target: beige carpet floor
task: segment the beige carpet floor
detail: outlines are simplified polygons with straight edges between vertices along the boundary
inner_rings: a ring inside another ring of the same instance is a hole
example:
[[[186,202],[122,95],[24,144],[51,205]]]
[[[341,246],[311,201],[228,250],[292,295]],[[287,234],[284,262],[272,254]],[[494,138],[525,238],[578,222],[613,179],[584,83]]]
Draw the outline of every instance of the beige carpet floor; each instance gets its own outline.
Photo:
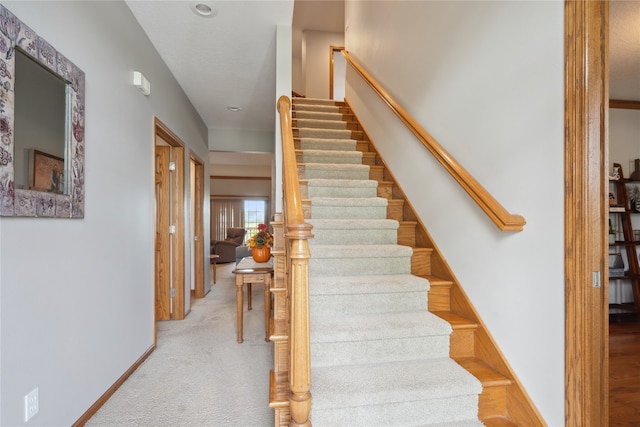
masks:
[[[213,426],[257,427],[274,425],[274,412],[269,407],[269,371],[273,366],[272,344],[264,341],[264,306],[262,285],[253,285],[252,311],[247,311],[245,291],[244,314],[244,343],[238,344],[236,340],[236,293],[233,270],[235,263],[217,265],[217,282],[204,298],[193,301],[191,313],[182,321],[157,322],[157,348],[150,356],[116,392],[86,425],[115,427],[134,426],[157,427],[182,426],[188,427]]]

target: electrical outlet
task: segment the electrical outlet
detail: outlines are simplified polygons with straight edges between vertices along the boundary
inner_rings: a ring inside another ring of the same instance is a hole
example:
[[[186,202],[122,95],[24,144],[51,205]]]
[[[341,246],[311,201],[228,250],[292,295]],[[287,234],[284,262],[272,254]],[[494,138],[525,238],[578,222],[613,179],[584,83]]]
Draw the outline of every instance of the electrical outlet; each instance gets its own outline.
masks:
[[[39,401],[38,388],[36,388],[26,395],[24,400],[25,406],[25,422],[26,422],[35,415],[39,412]]]

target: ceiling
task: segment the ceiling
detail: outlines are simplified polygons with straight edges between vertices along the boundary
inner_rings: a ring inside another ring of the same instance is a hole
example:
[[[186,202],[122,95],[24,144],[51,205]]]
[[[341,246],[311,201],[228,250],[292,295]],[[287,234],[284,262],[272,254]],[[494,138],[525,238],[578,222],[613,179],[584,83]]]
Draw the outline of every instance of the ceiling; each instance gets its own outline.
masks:
[[[344,27],[344,0],[296,0],[294,13],[294,0],[224,1],[193,1],[189,0],[151,1],[126,0],[127,5],[207,126],[211,128],[232,129],[272,130],[275,122],[275,71],[276,25],[293,25],[294,56],[300,57],[302,29],[341,32]],[[231,153],[216,152],[210,155],[210,163],[227,165],[238,158]],[[258,154],[245,153],[245,159],[253,158],[254,164],[270,164],[272,158]],[[193,10],[196,3],[209,5],[213,12],[209,17],[200,16]],[[227,107],[241,107],[239,112],[232,112]],[[240,175],[245,165],[238,164],[237,169]]]
[[[294,0],[279,0],[248,0],[199,1],[210,6],[214,12],[208,17],[199,16],[192,10],[196,2],[187,0],[149,1],[125,0],[130,9],[204,121],[208,128],[271,130],[275,121],[275,29],[277,25],[293,25],[293,57],[300,57],[302,30],[342,32],[344,28],[344,0]],[[640,101],[640,1],[613,0],[610,4],[610,98]],[[215,153],[211,161],[227,162],[223,153]],[[228,106],[241,107],[239,112],[229,111]]]
[[[615,0],[610,2],[610,32],[609,51],[610,79],[610,98],[615,99],[640,101],[640,1],[625,1]]]

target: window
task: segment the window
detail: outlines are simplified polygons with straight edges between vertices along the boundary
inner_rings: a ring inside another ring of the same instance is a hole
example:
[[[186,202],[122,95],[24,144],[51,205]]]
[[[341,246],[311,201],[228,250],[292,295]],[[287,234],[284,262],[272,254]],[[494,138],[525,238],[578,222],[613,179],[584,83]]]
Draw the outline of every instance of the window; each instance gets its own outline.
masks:
[[[225,240],[227,229],[233,227],[240,227],[245,228],[245,244],[251,236],[257,232],[257,225],[261,223],[266,223],[267,219],[267,209],[268,203],[266,199],[220,198],[212,198],[211,203],[211,240]]]
[[[258,224],[265,223],[266,225],[266,202],[263,200],[244,200],[244,225],[246,232],[245,238],[247,239],[258,231],[257,228]]]

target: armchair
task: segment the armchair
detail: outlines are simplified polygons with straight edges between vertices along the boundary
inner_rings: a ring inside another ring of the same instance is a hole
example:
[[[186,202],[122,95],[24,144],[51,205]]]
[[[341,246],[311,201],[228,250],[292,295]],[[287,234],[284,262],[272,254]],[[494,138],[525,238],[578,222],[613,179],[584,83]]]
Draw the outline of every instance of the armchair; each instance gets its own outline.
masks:
[[[243,244],[245,233],[245,228],[235,228],[228,228],[226,238],[223,240],[215,240],[211,242],[211,253],[219,256],[216,263],[221,263],[236,262],[236,247],[237,247]]]

